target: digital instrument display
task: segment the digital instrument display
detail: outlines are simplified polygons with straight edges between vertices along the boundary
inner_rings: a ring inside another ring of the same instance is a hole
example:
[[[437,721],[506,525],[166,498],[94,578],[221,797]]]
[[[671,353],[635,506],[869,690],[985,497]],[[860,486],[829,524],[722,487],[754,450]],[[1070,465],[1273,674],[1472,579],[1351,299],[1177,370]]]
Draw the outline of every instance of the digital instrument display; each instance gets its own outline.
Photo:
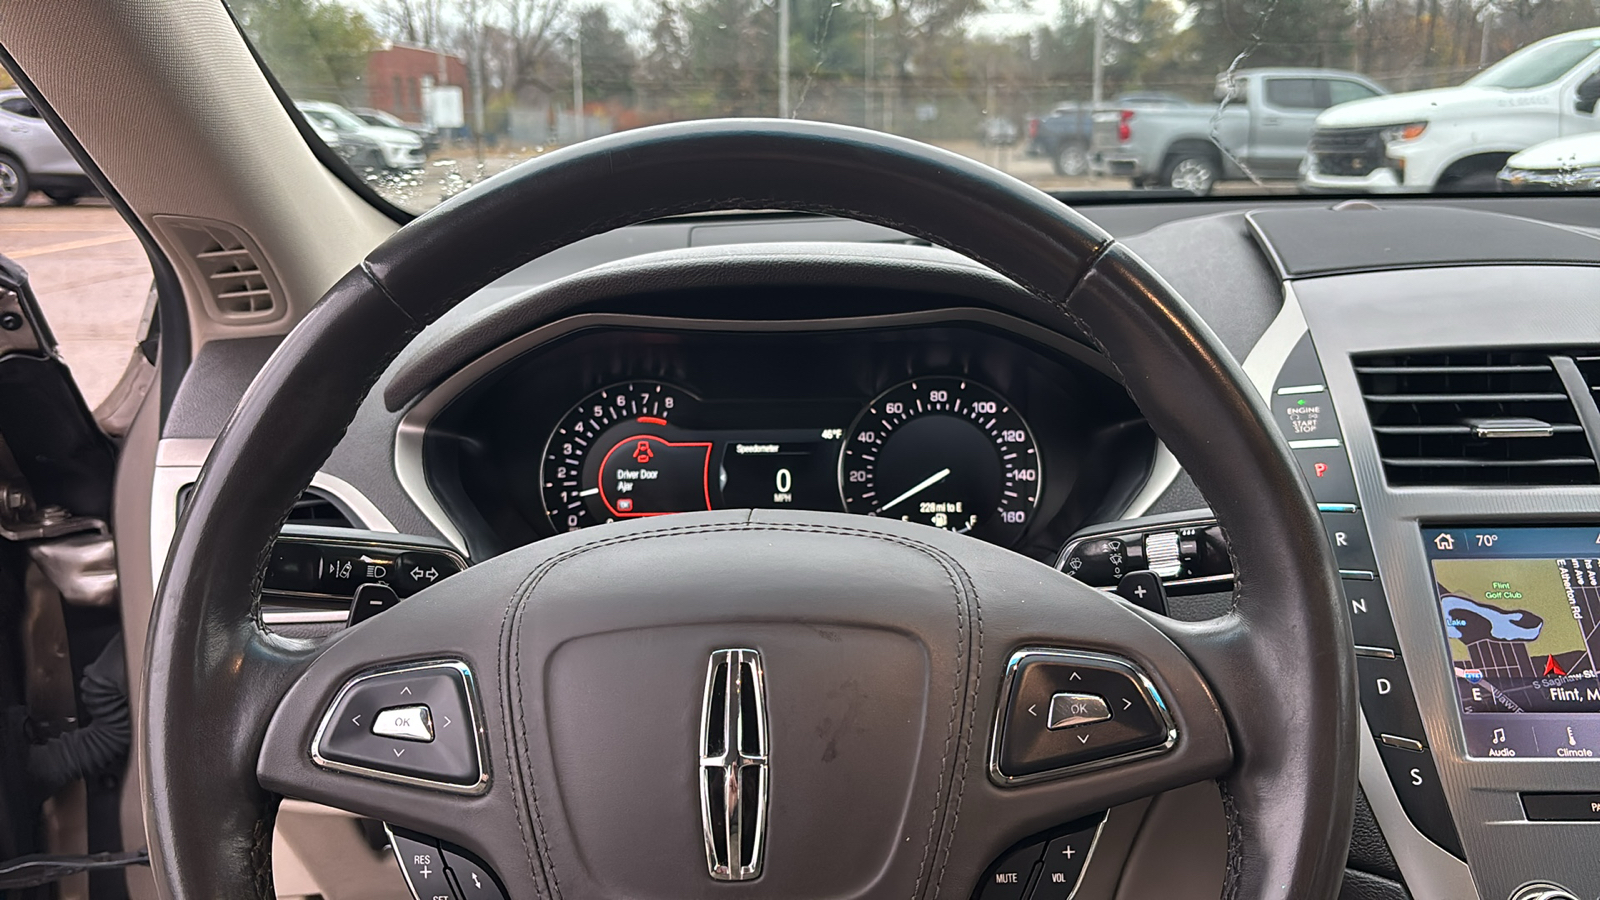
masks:
[[[1600,714],[1600,685],[1594,660],[1600,650],[1600,527],[1424,528],[1423,535],[1431,565],[1470,757],[1592,759],[1600,750]]]
[[[793,508],[889,516],[1011,544],[1026,530],[1043,484],[1039,455],[1021,414],[992,390],[959,377],[932,377],[897,385],[862,407],[855,403],[761,410],[761,419],[771,424],[777,409],[785,427],[738,427],[750,411],[704,401],[681,389],[661,382],[639,381],[605,387],[585,398],[563,417],[549,439],[542,464],[541,491],[552,526],[560,532],[616,520],[720,508]]]

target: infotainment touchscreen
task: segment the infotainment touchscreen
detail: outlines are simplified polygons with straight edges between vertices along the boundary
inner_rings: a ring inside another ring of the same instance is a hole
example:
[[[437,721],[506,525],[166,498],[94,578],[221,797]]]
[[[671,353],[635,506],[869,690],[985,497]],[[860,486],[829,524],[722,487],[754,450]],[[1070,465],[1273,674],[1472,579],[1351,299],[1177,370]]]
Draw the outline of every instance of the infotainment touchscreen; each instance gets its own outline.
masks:
[[[1600,649],[1600,526],[1423,529],[1423,535],[1432,567],[1439,610],[1450,653],[1469,755],[1481,757],[1527,757],[1591,759],[1600,751],[1600,686],[1594,661]]]

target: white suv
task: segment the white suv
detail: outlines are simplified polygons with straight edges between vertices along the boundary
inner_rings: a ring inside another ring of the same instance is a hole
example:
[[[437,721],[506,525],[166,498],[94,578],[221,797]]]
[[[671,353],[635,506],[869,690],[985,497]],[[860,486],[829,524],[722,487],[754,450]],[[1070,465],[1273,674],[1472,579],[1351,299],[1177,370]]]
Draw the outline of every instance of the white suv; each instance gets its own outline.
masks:
[[[295,106],[315,123],[343,135],[358,135],[369,139],[377,144],[385,169],[414,169],[422,167],[426,161],[421,138],[407,129],[370,125],[340,105],[321,101],[296,101]]]
[[[69,204],[86,194],[94,194],[96,190],[73,156],[36,110],[32,102],[19,90],[0,90],[0,206],[22,206],[32,190],[39,190],[56,203]]]

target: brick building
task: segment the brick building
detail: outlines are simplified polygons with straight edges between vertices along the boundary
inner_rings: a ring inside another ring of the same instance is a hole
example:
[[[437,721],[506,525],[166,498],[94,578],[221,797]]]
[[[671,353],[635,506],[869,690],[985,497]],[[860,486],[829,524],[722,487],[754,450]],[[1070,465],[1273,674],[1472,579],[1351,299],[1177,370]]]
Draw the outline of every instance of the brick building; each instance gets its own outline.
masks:
[[[369,106],[390,112],[405,121],[422,123],[427,119],[423,103],[423,89],[426,84],[459,86],[462,90],[465,109],[472,106],[470,79],[466,64],[460,57],[424,47],[400,43],[391,43],[369,55],[366,80]]]

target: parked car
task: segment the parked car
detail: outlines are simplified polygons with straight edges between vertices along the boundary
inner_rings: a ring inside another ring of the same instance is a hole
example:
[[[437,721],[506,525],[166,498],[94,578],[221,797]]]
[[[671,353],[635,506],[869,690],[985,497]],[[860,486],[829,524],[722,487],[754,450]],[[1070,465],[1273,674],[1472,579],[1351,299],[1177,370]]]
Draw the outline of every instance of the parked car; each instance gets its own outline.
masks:
[[[355,139],[363,138],[377,145],[381,167],[391,169],[412,169],[421,167],[425,162],[421,138],[404,128],[370,125],[345,108],[337,104],[319,101],[297,101],[295,105],[301,112],[321,125],[336,132],[342,141],[348,139],[356,146],[364,142]]]
[[[1600,27],[1560,35],[1529,45],[1456,87],[1403,93],[1334,108],[1319,116],[1302,177],[1304,189],[1340,192],[1455,191],[1495,190],[1497,174],[1513,154],[1559,136],[1590,131],[1599,126],[1593,111],[1600,96]]]
[[[1208,195],[1217,181],[1247,178],[1247,171],[1263,178],[1293,178],[1298,174],[1317,114],[1333,105],[1384,94],[1384,89],[1364,76],[1341,70],[1303,68],[1243,69],[1230,77],[1218,76],[1217,105],[1139,107],[1131,104],[1094,114],[1092,150],[1095,166],[1109,174],[1130,177],[1136,186],[1158,185]]]
[[[382,150],[376,141],[363,134],[351,132],[340,132],[325,114],[317,111],[303,112],[308,123],[320,139],[353,169],[361,171],[385,168]]]
[[[1533,146],[1510,157],[1497,176],[1498,189],[1502,191],[1593,191],[1600,187],[1600,131],[1562,137]]]
[[[1004,117],[996,116],[987,118],[983,122],[980,129],[980,139],[986,146],[1013,146],[1019,138],[1019,130],[1012,120]]]
[[[372,108],[355,108],[350,111],[369,126],[404,129],[411,132],[421,139],[425,153],[431,153],[438,149],[440,142],[439,132],[435,127],[426,124],[407,122],[386,111]]]
[[[21,90],[0,90],[0,206],[23,206],[32,190],[39,190],[57,204],[72,204],[84,195],[97,193],[94,187],[70,152]]]
[[[1092,126],[1092,105],[1084,103],[1062,103],[1044,118],[1035,117],[1029,120],[1029,155],[1049,157],[1056,174],[1072,176],[1083,175],[1088,171]],[[1190,101],[1172,94],[1150,92],[1119,96],[1113,103],[1120,108],[1188,106]]]

